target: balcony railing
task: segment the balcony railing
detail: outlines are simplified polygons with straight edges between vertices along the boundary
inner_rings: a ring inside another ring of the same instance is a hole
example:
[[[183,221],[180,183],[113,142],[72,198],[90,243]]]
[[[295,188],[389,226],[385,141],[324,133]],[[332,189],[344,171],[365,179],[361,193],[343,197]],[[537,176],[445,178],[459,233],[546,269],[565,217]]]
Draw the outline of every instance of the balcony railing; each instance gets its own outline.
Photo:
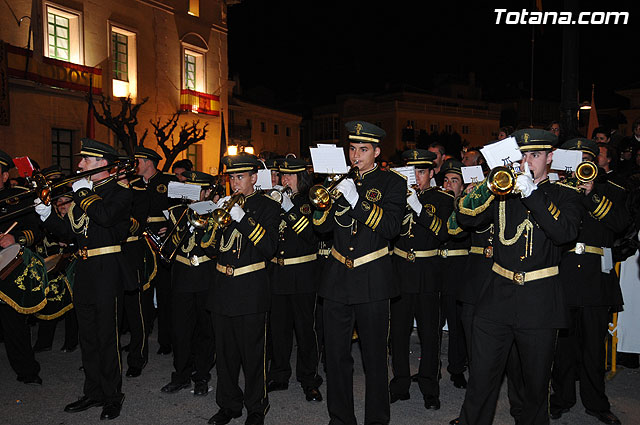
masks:
[[[180,110],[183,111],[198,113],[215,116],[220,116],[220,100],[219,96],[204,93],[189,89],[181,89],[180,96]]]

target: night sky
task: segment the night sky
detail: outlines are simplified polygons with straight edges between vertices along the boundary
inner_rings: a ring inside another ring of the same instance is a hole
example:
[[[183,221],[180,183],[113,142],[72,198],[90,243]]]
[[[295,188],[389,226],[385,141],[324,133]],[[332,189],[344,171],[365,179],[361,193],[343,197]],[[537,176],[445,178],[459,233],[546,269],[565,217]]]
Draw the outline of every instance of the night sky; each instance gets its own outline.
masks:
[[[382,91],[388,85],[403,85],[431,91],[444,73],[463,80],[473,71],[482,88],[485,101],[511,100],[519,94],[528,97],[530,83],[532,26],[528,25],[496,25],[494,8],[505,8],[509,11],[533,10],[532,1],[472,2],[448,1],[406,1],[376,2],[355,0],[327,1],[283,0],[279,1],[245,0],[241,4],[230,6],[228,15],[230,73],[239,75],[244,92],[263,87],[274,91],[274,105],[332,103],[337,94]],[[596,84],[596,103],[597,107],[626,106],[626,100],[612,91],[640,81],[639,65],[632,66],[640,38],[632,2],[581,0],[579,11],[630,11],[628,25],[580,25],[579,100],[590,100],[591,83]],[[535,33],[534,98],[560,101],[562,42],[562,25],[537,25]],[[558,2],[543,0],[543,10],[567,10]]]

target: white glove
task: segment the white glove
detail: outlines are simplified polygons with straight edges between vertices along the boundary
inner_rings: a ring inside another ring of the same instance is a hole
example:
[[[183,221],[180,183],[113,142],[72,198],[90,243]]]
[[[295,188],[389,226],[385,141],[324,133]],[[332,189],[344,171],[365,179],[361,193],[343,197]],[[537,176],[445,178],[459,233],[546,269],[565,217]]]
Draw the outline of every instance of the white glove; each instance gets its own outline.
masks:
[[[341,192],[347,201],[348,201],[352,208],[356,208],[355,207],[358,201],[359,197],[356,186],[353,179],[349,178],[344,180],[337,185],[336,189]]]
[[[236,204],[230,209],[230,214],[233,220],[239,223],[245,215],[245,213],[243,209],[239,206]]]
[[[73,192],[77,192],[78,190],[83,188],[92,189],[93,185],[93,181],[89,181],[87,178],[83,178],[74,182],[72,185]]]
[[[293,207],[294,205],[290,198],[290,196],[286,193],[282,193],[282,199],[281,208],[286,212],[290,211]]]
[[[215,206],[217,210],[217,208],[222,208],[225,202],[230,199],[230,196],[226,196],[219,199]]]
[[[39,214],[41,221],[45,222],[51,213],[52,209],[51,205],[47,205],[43,204],[41,200],[37,197],[34,201],[36,214]]]
[[[523,198],[529,197],[533,191],[537,189],[537,186],[534,182],[530,172],[529,167],[527,161],[524,164],[524,173],[517,176],[515,186],[515,190],[520,193]]]
[[[285,188],[281,185],[275,185],[271,188],[274,190],[282,191]]]
[[[411,192],[410,196],[408,196],[407,201],[408,204],[417,214],[419,217],[422,210],[422,206],[414,189],[413,188],[409,188],[410,193]]]

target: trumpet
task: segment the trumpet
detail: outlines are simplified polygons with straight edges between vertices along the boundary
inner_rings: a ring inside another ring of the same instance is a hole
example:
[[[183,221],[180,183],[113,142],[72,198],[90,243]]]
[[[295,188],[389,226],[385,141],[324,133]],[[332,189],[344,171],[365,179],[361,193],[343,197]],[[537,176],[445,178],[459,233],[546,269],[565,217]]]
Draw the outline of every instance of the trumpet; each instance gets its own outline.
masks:
[[[573,177],[567,178],[564,183],[565,184],[575,187],[579,186],[581,184],[593,181],[597,178],[598,174],[598,168],[594,162],[590,161],[582,161],[577,167]]]
[[[267,195],[268,197],[281,204],[282,204],[283,196],[285,194],[289,196],[291,196],[293,191],[290,187],[286,186],[281,189],[277,189],[275,188],[270,191]]]
[[[336,197],[335,190],[338,184],[347,178],[352,178],[356,180],[360,177],[359,168],[355,165],[350,168],[350,171],[331,183],[329,187],[325,187],[321,184],[317,184],[312,187],[309,192],[309,197],[310,201],[315,208],[321,210],[326,210],[332,207],[332,197]]]
[[[512,192],[515,186],[517,174],[511,167],[505,166],[499,166],[491,169],[487,177],[487,185],[490,191],[496,195],[506,195]]]

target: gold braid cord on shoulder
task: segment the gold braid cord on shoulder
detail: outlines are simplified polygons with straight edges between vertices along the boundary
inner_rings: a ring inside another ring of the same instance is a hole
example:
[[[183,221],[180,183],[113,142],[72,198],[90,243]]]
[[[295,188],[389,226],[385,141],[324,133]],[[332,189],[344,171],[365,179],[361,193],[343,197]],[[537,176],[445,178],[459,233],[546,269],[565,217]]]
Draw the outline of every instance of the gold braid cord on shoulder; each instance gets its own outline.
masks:
[[[533,223],[527,218],[524,220],[517,226],[516,233],[511,239],[505,239],[506,213],[506,201],[502,200],[499,204],[499,239],[502,244],[506,246],[510,246],[516,243],[525,231],[526,244],[525,249],[525,257],[532,255],[533,235]]]

